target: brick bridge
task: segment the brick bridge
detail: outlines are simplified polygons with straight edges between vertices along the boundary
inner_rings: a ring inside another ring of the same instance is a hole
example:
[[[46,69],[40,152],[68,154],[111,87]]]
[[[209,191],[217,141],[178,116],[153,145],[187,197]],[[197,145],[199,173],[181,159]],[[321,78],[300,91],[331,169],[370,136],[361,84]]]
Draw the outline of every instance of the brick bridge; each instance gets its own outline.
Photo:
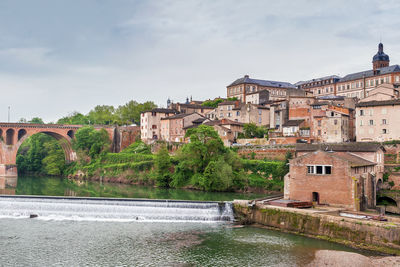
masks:
[[[18,150],[21,145],[28,137],[38,133],[43,133],[53,137],[58,140],[65,153],[65,158],[67,162],[71,162],[77,159],[76,153],[72,148],[71,142],[74,137],[76,131],[83,126],[81,125],[68,125],[46,124],[13,123],[0,123],[0,176],[17,176],[16,158]],[[128,127],[100,126],[94,126],[95,129],[105,129],[107,132],[112,143],[112,151],[117,152],[130,143],[132,143],[136,137],[130,137],[136,135],[138,127],[126,126]],[[127,143],[126,137],[127,136],[131,139]]]

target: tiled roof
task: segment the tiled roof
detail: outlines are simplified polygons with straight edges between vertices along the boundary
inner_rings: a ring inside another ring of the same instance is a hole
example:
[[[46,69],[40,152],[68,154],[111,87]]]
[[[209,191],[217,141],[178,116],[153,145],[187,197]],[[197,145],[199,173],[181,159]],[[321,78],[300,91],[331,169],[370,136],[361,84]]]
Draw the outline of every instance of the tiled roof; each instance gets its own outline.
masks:
[[[342,78],[336,75],[329,75],[331,76],[327,76],[318,78],[305,81],[300,81],[296,83],[295,82],[295,86],[298,86],[309,83],[322,81],[327,80],[334,79],[338,79]]]
[[[311,151],[316,151],[318,150],[327,151],[352,152],[374,152],[380,149],[380,148],[384,149],[381,145],[376,143],[358,142],[350,142],[348,143],[336,143],[314,144],[296,144],[296,151]]]
[[[225,101],[220,103],[219,102],[218,106],[223,105],[234,105],[238,102],[234,101]]]
[[[304,122],[304,118],[303,120],[288,120],[285,124],[284,122],[283,127],[295,126],[299,126],[300,124]]]
[[[272,87],[283,88],[296,88],[293,84],[286,82],[275,81],[267,80],[253,79],[249,78],[247,75],[243,77],[236,80],[227,87],[242,84],[244,83],[255,84],[262,86]]]
[[[394,100],[391,100],[375,101],[360,102],[356,104],[356,107],[363,107],[380,106],[398,105],[400,105],[400,100],[398,99]]]
[[[347,152],[332,152],[333,156],[343,159],[349,162],[352,167],[368,166],[372,165],[376,165],[376,163],[370,161],[360,157],[354,154]]]
[[[155,109],[145,111],[141,113],[150,112],[166,113],[177,113],[177,111],[173,109],[159,108],[153,108]]]
[[[369,70],[365,71],[349,74],[340,79],[339,82],[342,82],[355,80],[360,79],[364,77],[366,78],[376,76],[373,70]],[[377,69],[379,71],[378,75],[387,74],[396,72],[400,72],[400,66],[398,65],[394,65],[390,66]]]
[[[213,107],[198,105],[200,104],[179,104],[180,107],[187,108],[202,109],[214,109]]]
[[[183,118],[187,116],[194,115],[192,114],[196,114],[200,115],[199,114],[194,112],[192,113],[182,113],[171,116],[166,117],[162,118],[161,119],[161,120],[165,120],[176,119]]]

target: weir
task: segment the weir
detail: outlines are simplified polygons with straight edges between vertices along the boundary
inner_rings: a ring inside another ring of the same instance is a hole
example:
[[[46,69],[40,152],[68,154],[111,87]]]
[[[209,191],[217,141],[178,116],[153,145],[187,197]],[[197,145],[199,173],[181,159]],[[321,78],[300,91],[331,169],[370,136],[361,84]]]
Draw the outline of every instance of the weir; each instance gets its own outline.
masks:
[[[37,217],[34,219],[47,220],[95,221],[117,221],[122,222],[145,221],[149,222],[154,221],[181,222],[212,222],[233,221],[234,217],[233,214],[232,203],[228,202],[194,201],[164,200],[136,199],[89,198],[44,197],[22,196],[0,196],[0,218],[22,218]]]

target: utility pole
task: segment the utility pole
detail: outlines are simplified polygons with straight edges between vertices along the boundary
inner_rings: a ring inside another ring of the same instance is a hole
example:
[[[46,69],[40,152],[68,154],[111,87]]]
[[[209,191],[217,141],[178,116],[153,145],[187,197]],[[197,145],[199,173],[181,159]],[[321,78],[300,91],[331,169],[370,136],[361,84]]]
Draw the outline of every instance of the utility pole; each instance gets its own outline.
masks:
[[[10,121],[10,106],[8,106],[8,124]]]

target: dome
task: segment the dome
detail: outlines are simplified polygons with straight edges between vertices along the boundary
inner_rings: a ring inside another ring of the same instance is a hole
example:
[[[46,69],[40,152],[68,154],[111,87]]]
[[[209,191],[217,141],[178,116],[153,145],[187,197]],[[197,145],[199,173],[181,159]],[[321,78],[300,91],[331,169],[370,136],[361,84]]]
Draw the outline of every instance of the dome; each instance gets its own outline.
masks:
[[[383,52],[383,44],[381,43],[379,43],[378,47],[378,51],[376,55],[374,55],[373,60],[373,62],[378,61],[389,61],[389,56]]]

